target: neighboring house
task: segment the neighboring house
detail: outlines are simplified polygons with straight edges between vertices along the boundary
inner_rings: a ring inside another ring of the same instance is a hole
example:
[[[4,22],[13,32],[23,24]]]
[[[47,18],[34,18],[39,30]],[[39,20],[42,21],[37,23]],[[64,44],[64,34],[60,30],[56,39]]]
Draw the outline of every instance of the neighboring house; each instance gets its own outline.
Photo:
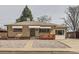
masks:
[[[7,38],[7,30],[0,28],[0,38]]]
[[[63,25],[58,25],[50,23],[45,22],[33,21],[22,21],[24,22],[13,23],[15,24],[10,24],[6,25],[7,27],[7,32],[8,30],[7,34],[8,32],[8,37],[22,37],[26,38],[33,37],[39,37],[41,35],[46,35],[50,33],[51,34],[55,34],[55,39],[65,39],[66,29],[67,28]]]

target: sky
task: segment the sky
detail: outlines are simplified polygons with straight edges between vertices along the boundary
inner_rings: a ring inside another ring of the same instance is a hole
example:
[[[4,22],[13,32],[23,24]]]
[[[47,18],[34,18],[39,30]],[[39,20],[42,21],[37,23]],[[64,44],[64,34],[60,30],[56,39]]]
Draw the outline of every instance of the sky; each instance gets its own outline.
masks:
[[[68,5],[28,5],[29,8],[32,12],[33,18],[36,19],[36,18],[41,16],[46,15],[50,16],[52,18],[51,23],[63,24],[64,22],[61,18],[65,17],[65,15],[66,17],[65,12],[68,7]],[[4,29],[4,25],[14,23],[15,22],[17,18],[19,18],[25,6],[26,5],[0,5],[0,27],[3,27]]]

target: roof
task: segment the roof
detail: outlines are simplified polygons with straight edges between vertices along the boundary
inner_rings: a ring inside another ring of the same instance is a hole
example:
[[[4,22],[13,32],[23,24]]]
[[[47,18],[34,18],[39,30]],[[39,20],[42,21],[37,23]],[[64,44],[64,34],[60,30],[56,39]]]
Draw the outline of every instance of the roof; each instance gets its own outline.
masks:
[[[20,22],[12,24],[7,24],[10,25],[56,25],[52,23],[43,22],[35,21],[22,21],[24,22]]]
[[[63,24],[59,25],[55,26],[57,27],[67,27]]]
[[[40,25],[51,26],[62,27],[66,27],[63,25],[59,25],[52,23],[45,22],[35,21],[25,21],[16,23],[12,24],[9,24],[5,26],[11,25],[15,25],[14,26],[19,25],[23,25],[36,26],[42,26]]]

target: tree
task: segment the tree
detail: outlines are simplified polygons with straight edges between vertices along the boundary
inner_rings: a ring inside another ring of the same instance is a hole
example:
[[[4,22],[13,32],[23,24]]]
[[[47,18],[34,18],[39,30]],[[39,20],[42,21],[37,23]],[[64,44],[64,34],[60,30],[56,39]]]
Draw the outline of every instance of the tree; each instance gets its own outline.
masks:
[[[65,23],[68,28],[74,32],[74,38],[76,38],[76,33],[79,29],[79,6],[72,6],[68,7],[68,8],[66,12],[66,17],[64,19]]]
[[[51,19],[51,17],[49,17],[46,15],[42,16],[41,16],[37,18],[39,20],[37,21],[45,22],[49,22]]]
[[[31,11],[26,5],[24,9],[25,10],[23,10],[21,15],[20,18],[19,18],[15,21],[18,22],[27,21],[27,19],[28,17],[31,22],[33,18],[32,15]]]

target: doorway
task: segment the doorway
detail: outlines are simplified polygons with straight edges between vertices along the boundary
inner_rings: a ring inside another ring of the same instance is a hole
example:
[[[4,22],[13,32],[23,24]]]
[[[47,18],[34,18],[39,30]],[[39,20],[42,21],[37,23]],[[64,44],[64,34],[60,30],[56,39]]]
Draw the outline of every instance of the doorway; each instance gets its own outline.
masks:
[[[32,28],[30,30],[30,35],[31,37],[35,36],[35,30],[36,29]]]

